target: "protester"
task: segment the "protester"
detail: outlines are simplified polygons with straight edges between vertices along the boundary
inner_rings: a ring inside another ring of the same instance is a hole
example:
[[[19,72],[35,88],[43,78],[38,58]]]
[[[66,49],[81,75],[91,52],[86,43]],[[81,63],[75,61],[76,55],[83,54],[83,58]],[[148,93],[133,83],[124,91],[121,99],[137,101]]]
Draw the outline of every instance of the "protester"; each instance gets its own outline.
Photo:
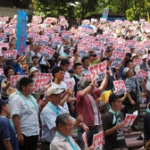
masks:
[[[12,119],[17,133],[17,136],[20,150],[35,150],[37,149],[37,145],[39,132],[39,126],[38,115],[39,107],[37,101],[31,94],[32,94],[33,84],[33,80],[29,78],[22,78],[19,82],[19,87],[20,91],[17,91],[13,98],[9,101],[11,101],[10,110]]]
[[[68,111],[59,105],[61,100],[61,95],[64,91],[65,93],[65,89],[58,88],[54,87],[50,87],[47,91],[46,94],[48,101],[47,105],[45,106],[40,115],[41,120],[42,124],[42,133],[41,137],[42,143],[42,150],[49,150],[49,146],[55,135],[56,129],[55,121],[56,119],[60,114],[67,113]],[[78,119],[76,119],[75,124],[76,125],[78,125]],[[85,131],[87,127],[85,125]],[[80,121],[79,122],[80,124]]]
[[[68,150],[76,149],[77,150],[81,150],[80,148],[71,136],[70,137],[71,133],[72,129],[73,129],[74,123],[72,118],[69,114],[65,113],[61,115],[60,115],[57,117],[55,122],[56,124],[57,131],[54,138],[51,143],[50,146],[50,150],[57,150],[61,149]],[[87,148],[84,150],[93,150],[93,148]]]
[[[126,131],[123,131],[123,125],[124,127],[123,121],[124,117],[122,113],[120,111],[122,107],[122,102],[121,98],[122,96],[117,95],[113,93],[113,94],[110,95],[109,100],[110,108],[108,112],[104,115],[102,119],[103,123],[103,127],[105,142],[104,149],[107,150],[117,150],[115,149],[122,150],[127,150],[127,148],[125,140],[124,132],[129,133],[130,133],[130,129]]]
[[[0,131],[0,149],[3,150],[19,150],[18,144],[16,136],[16,132],[12,122],[9,117],[10,117],[10,112],[9,108],[7,104],[8,101],[4,101],[0,99],[0,126],[1,124]]]

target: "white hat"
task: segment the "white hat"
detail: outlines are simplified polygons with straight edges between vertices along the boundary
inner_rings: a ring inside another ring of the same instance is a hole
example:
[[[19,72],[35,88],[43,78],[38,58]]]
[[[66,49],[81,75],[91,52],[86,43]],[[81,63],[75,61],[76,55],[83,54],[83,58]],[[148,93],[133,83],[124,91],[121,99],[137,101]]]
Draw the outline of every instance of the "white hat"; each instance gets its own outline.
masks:
[[[126,73],[131,69],[127,67],[123,70],[123,74],[126,75]]]
[[[46,95],[46,96],[50,96],[52,94],[60,94],[64,92],[66,90],[64,88],[60,88],[56,87],[58,88],[54,87],[51,87],[47,90]]]
[[[136,56],[138,55],[136,53],[132,53],[132,58]]]
[[[35,71],[39,71],[36,67],[32,67],[30,70],[30,74],[31,74]]]
[[[142,60],[143,59],[147,58],[148,54],[145,54],[142,56]]]

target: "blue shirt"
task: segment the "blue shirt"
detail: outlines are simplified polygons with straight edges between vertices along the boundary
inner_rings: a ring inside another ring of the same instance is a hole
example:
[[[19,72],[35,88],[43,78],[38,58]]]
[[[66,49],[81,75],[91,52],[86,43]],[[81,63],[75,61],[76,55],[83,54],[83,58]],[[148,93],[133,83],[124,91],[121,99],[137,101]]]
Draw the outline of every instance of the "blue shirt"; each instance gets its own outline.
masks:
[[[3,142],[5,140],[10,140],[11,145],[13,150],[19,150],[18,144],[16,136],[16,134],[15,130],[10,123],[7,118],[0,117],[0,150],[6,150],[4,145]]]

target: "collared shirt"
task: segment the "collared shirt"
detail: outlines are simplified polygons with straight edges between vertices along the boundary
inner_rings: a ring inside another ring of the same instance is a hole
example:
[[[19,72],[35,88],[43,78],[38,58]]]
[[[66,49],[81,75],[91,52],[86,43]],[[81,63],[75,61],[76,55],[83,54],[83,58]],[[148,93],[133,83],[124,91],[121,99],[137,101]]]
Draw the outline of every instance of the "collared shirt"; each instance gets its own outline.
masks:
[[[9,103],[11,115],[11,117],[16,114],[19,115],[19,119],[20,125],[21,130],[24,135],[27,136],[39,135],[39,129],[38,112],[38,106],[37,101],[31,94],[29,99],[24,97],[20,95],[16,92],[17,93],[13,93],[13,98],[12,95]]]
[[[42,124],[42,134],[41,139],[44,143],[44,141],[47,142],[51,142],[53,139],[55,135],[55,132],[54,128],[56,125],[55,126],[55,121],[57,117],[57,115],[53,109],[51,109],[51,107],[47,104],[42,111],[40,115],[41,120]],[[56,108],[59,110],[60,114],[67,113],[67,112],[63,107],[59,106]]]
[[[68,150],[73,150],[73,149],[68,141],[64,138],[56,134],[53,140],[50,145],[50,150],[61,150],[63,149]],[[71,136],[69,136],[69,137],[74,144],[78,150],[82,150],[80,148]]]

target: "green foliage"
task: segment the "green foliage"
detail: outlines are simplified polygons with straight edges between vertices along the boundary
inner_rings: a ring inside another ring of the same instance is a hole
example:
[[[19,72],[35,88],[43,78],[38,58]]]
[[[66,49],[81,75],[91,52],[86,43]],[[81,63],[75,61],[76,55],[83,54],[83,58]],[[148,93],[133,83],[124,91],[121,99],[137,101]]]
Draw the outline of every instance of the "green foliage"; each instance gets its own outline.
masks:
[[[109,8],[109,14],[115,14],[119,15],[126,14],[126,18],[130,20],[137,20],[141,18],[143,18],[147,19],[147,12],[150,13],[150,0],[79,0],[81,1],[73,0],[0,0],[0,5],[3,6],[13,7],[22,8],[29,8],[29,5],[32,5],[34,12],[35,15],[39,15],[44,18],[48,16],[52,16],[57,17],[60,15],[64,15],[67,19],[80,18],[82,19],[92,15],[93,14],[100,14],[103,12],[103,8]]]

